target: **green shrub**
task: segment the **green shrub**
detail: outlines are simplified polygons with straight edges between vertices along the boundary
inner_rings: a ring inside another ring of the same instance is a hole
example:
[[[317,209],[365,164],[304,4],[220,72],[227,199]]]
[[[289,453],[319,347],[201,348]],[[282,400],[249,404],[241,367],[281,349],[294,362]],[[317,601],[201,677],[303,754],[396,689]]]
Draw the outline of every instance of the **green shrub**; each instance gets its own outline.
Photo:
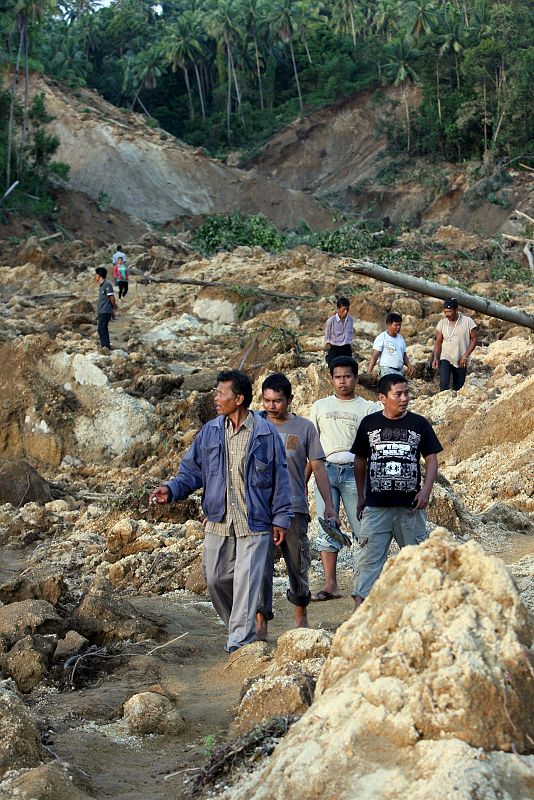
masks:
[[[368,230],[354,223],[346,223],[335,231],[321,234],[317,240],[316,246],[325,251],[356,258],[360,258],[379,248],[393,246],[396,242],[395,237],[385,234],[372,236]]]
[[[286,236],[278,231],[274,224],[262,214],[250,215],[244,215],[239,210],[230,214],[208,216],[195,232],[191,242],[192,246],[204,255],[210,255],[220,250],[230,251],[239,246],[259,246],[271,252],[279,252],[284,248],[286,241]]]

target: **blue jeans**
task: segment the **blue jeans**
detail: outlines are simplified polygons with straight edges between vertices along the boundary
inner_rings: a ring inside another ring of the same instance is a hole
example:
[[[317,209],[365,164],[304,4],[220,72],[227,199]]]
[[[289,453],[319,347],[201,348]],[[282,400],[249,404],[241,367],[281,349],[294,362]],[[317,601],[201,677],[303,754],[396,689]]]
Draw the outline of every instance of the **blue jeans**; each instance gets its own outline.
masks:
[[[380,574],[385,563],[392,538],[394,538],[400,548],[410,545],[417,545],[426,540],[428,536],[426,529],[426,513],[422,510],[414,511],[409,508],[399,506],[389,507],[371,507],[367,506],[363,513],[360,532],[357,541],[354,565],[355,586],[353,596],[366,597]]]
[[[110,342],[108,326],[110,321],[112,317],[112,313],[103,313],[98,315],[98,328],[97,328],[100,340],[101,347],[105,347],[110,349]]]
[[[352,463],[346,464],[336,464],[326,461],[326,471],[330,483],[333,503],[335,510],[339,513],[341,499],[354,537],[358,535],[360,528],[360,523],[357,518],[357,511],[358,497],[354,474],[354,468]],[[321,529],[316,541],[317,549],[321,552],[336,552],[341,549],[341,545],[333,540]],[[317,513],[318,517],[324,517],[325,505],[316,485],[315,488],[315,496]]]
[[[445,391],[450,388],[451,376],[452,378],[452,389],[457,391],[463,387],[466,378],[467,368],[455,367],[447,359],[440,359],[439,364],[440,391]]]

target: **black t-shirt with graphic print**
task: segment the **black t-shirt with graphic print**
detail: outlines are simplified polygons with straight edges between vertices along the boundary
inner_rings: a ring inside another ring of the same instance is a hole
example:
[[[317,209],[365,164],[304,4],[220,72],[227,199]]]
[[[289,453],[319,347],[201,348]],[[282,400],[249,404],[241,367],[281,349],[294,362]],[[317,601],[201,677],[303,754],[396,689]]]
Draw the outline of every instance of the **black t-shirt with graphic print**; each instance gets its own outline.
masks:
[[[355,456],[367,458],[366,495],[366,505],[375,507],[400,506],[410,507],[420,487],[421,482],[420,457],[439,453],[443,449],[430,423],[422,416],[408,411],[403,417],[396,419],[389,419],[380,411],[365,417],[360,424],[355,441],[351,449]]]

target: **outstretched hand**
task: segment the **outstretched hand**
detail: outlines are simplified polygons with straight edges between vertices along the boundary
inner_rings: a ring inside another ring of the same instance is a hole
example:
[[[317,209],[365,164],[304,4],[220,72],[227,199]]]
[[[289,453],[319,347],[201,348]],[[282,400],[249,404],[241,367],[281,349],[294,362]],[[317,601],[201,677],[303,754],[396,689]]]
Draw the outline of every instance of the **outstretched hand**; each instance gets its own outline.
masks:
[[[166,486],[158,486],[150,495],[148,501],[149,505],[165,504],[169,502],[170,494],[169,488]]]

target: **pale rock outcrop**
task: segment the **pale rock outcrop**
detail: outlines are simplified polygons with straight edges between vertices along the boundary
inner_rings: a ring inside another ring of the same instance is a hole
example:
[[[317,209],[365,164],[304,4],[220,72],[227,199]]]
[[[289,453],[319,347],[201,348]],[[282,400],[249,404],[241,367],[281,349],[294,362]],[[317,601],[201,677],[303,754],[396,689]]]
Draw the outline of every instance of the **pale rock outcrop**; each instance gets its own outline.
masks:
[[[422,800],[453,795],[468,800],[478,797],[530,797],[534,758],[490,751],[525,751],[534,739],[534,722],[531,711],[534,700],[534,678],[528,658],[534,631],[508,571],[500,560],[485,555],[481,547],[473,542],[456,546],[445,531],[437,529],[419,548],[407,547],[387,565],[362,608],[339,628],[318,682],[314,706],[294,725],[263,770],[230,790],[232,800],[275,800],[290,796],[295,800],[347,800],[363,794],[369,800],[397,800],[408,795]],[[506,779],[500,796],[493,767]]]
[[[259,675],[250,670],[249,677],[243,685],[242,696],[233,725],[234,731],[244,733],[256,724],[278,715],[295,714],[302,715],[312,703],[316,680],[328,654],[333,637],[326,631],[321,629],[299,628],[286,631],[278,640],[273,662]],[[242,649],[244,656],[246,650],[261,643],[256,643]],[[237,661],[240,650],[232,658]]]
[[[90,800],[90,796],[80,789],[73,783],[73,779],[66,765],[58,761],[46,764],[42,764],[32,769],[9,773],[0,784],[0,795],[3,800]]]
[[[14,770],[37,765],[40,760],[42,752],[39,743],[39,733],[32,715],[23,702],[13,691],[0,686],[0,777],[10,770]]]
[[[176,735],[182,732],[186,726],[185,722],[175,705],[168,697],[154,692],[144,692],[133,695],[124,705],[124,717],[130,734],[159,734]]]

